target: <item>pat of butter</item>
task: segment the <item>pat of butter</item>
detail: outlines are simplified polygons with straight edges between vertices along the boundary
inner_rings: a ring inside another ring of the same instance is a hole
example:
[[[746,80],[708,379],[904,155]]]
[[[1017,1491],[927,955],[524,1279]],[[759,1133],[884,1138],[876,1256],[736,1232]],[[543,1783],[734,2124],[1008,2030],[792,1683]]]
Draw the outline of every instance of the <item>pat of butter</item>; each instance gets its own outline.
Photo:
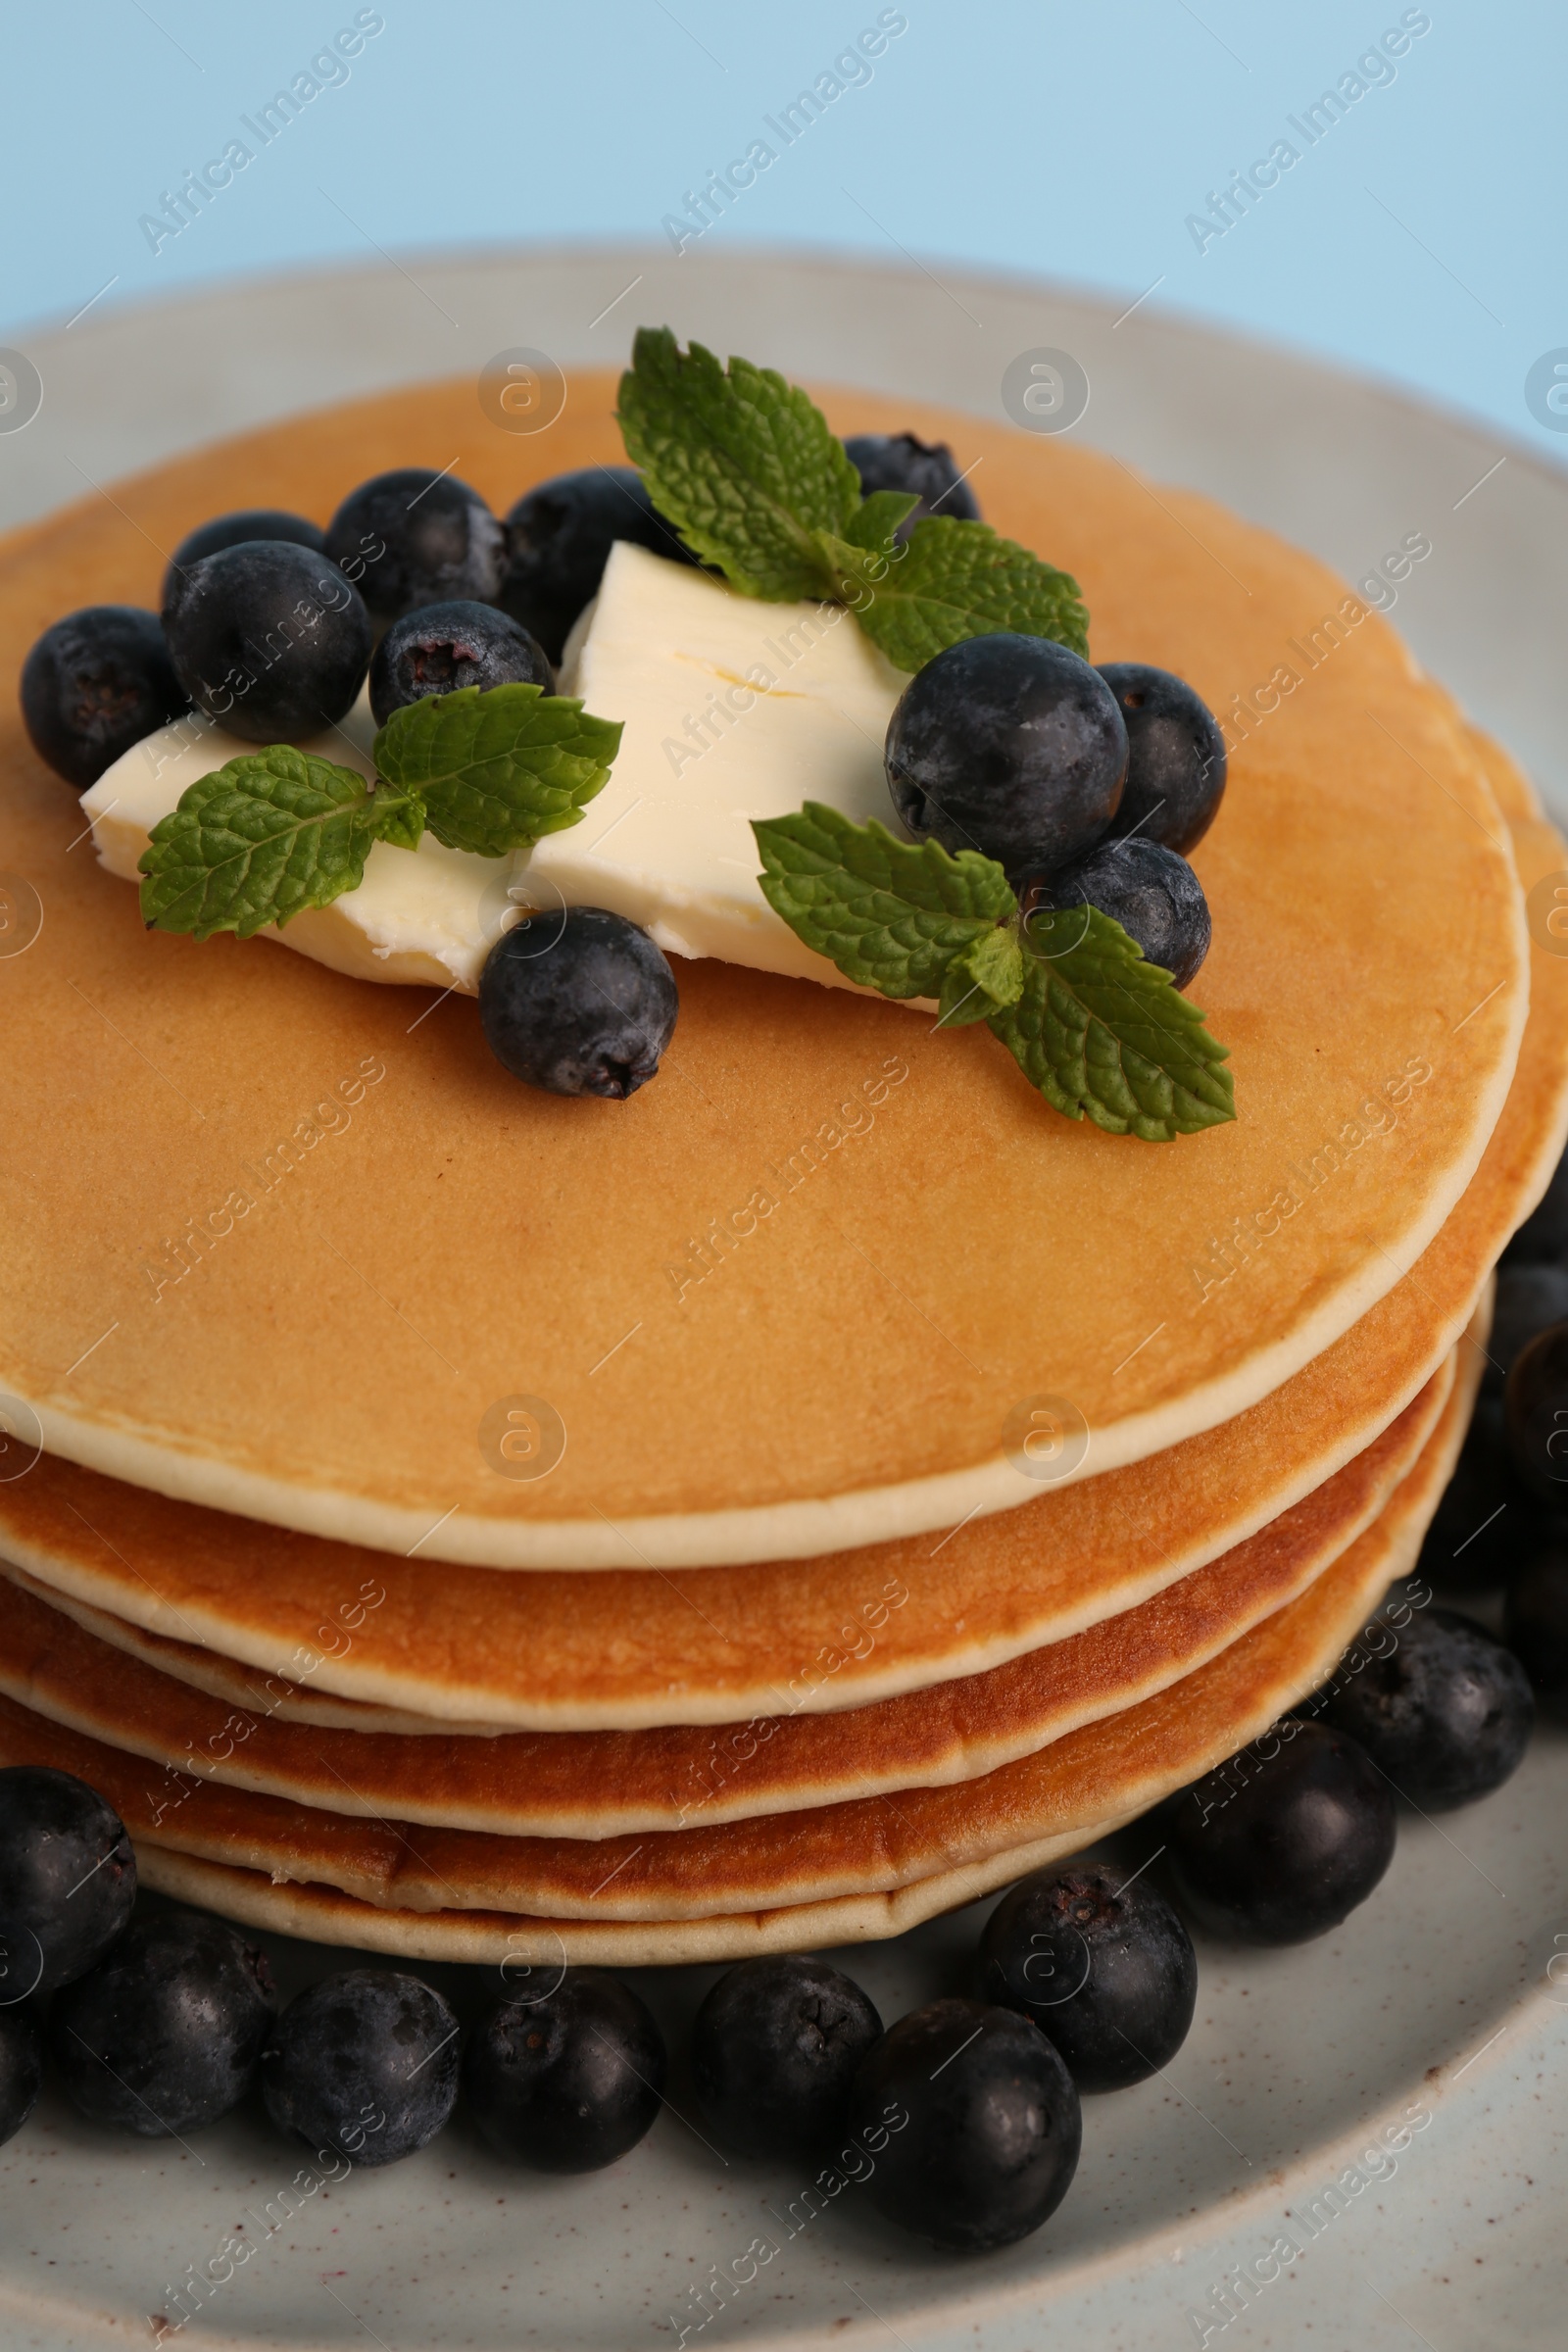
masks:
[[[562,684],[596,714],[624,719],[624,736],[609,781],[577,827],[542,839],[518,863],[531,880],[555,883],[566,903],[604,906],[645,926],[662,949],[688,956],[713,956],[773,972],[837,983],[836,968],[801,942],[766,905],[757,881],[760,860],[750,820],[796,811],[807,798],[822,801],[858,821],[895,821],[882,759],[888,722],[907,678],[886,662],[843,606],[765,604],[741,596],[693,566],[675,564],[628,542],[614,545],[597,599],[567,647]]]
[[[783,814],[815,798],[858,821],[893,816],[882,764],[886,726],[906,679],[876,651],[842,607],[758,604],[695,569],[617,542],[594,603],[573,633],[560,682],[597,716],[624,721],[621,746],[608,781],[576,825],[498,861],[444,848],[426,833],[415,853],[375,843],[359,889],[263,934],[354,977],[476,991],[484,960],[515,906],[601,906],[643,925],[665,951],[845,986],[834,966],[802,944],[761,898],[752,818]],[[121,758],[82,797],[102,865],[132,882],[152,829],[192,782],[256,747],[196,716],[163,728]],[[345,721],[300,748],[369,776],[373,723],[365,695]]]

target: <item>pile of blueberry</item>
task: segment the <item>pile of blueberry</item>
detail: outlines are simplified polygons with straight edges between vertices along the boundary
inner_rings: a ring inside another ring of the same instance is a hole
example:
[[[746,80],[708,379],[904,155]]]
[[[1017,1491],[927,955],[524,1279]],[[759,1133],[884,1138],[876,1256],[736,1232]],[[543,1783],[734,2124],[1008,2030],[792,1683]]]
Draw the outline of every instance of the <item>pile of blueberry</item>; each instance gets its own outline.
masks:
[[[1185,1917],[1218,1939],[1279,1946],[1326,1934],[1370,1894],[1393,1859],[1397,1795],[1428,1813],[1467,1802],[1500,1786],[1521,1760],[1534,1719],[1532,1686],[1520,1659],[1464,1615],[1422,1607],[1424,1585],[1394,1591],[1329,1684],[1262,1739],[1149,1816],[1151,1853],[1138,1863],[1076,1862],[1022,1880],[989,1916],[965,1992],[929,2002],[887,2029],[862,1987],[821,1959],[791,1955],[743,1961],[717,1980],[697,2011],[687,2055],[691,2098],[703,2135],[738,2156],[829,2169],[812,2180],[861,2182],[870,2203],[895,2223],[954,2250],[995,2249],[1038,2229],[1065,2195],[1079,2159],[1082,2096],[1127,2088],[1169,2065],[1194,2019],[1199,1970]],[[461,2097],[481,2137],[501,2160],[563,2175],[601,2169],[638,2144],[663,2104],[669,2060],[658,2024],[633,1989],[594,1967],[504,1970],[464,2026],[439,1990],[402,1970],[353,1969],[324,1978],[279,2011],[266,1956],[226,1923],[172,1906],[137,1910],[135,1860],[121,1821],[95,1790],[58,1770],[22,1766],[0,1771],[0,2141],[19,2131],[39,2095],[46,2042],[61,2087],[88,2121],[150,2136],[188,2133],[227,2113],[257,2084],[272,2124],[327,2158],[377,2168],[421,2148],[443,2129]]]
[[[377,475],[349,494],[325,529],[281,510],[244,510],[204,522],[177,546],[164,575],[161,612],[112,605],[83,609],[53,624],[30,650],[22,676],[22,710],[35,750],[79,792],[149,733],[192,708],[249,743],[297,743],[342,722],[368,678],[375,721],[426,696],[522,682],[551,692],[570,628],[597,590],[612,542],[625,539],[671,560],[693,562],[634,468],[593,466],[539,484],[501,518],[461,479],[413,466]],[[1211,714],[1179,679],[1131,663],[1101,670],[1046,640],[1000,634],[952,648],[915,676],[894,715],[886,753],[892,799],[912,833],[999,858],[1034,911],[1091,903],[1113,916],[1184,986],[1202,960],[1210,931],[1202,892],[1183,857],[1210,823],[1226,779],[1223,742]],[[523,920],[498,940],[480,981],[480,1020],[493,1053],[515,1077],[560,1094],[624,1099],[655,1074],[673,1031],[678,999],[670,965],[646,931],[616,913],[589,907]],[[949,449],[906,435],[859,435],[846,445],[867,488],[912,490],[920,499],[900,536],[924,514],[977,515]]]

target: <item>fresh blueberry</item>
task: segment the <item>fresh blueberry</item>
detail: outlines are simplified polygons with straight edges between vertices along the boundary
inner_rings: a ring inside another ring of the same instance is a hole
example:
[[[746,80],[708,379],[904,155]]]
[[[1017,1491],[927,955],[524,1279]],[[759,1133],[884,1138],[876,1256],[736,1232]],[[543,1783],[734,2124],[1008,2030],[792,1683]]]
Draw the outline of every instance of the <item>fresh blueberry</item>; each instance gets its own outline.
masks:
[[[1542,1706],[1558,1719],[1568,1718],[1568,1535],[1543,1544],[1529,1558],[1508,1589],[1503,1629],[1509,1646],[1522,1663]]]
[[[263,2089],[268,2112],[279,2130],[300,2135],[316,2149],[336,2149],[361,2168],[384,2167],[421,2148],[445,2127],[457,2097],[459,2081],[458,2024],[445,1999],[419,1978],[390,1971],[364,1968],[331,1975],[299,1994],[276,2020],[261,2056]]]
[[[1196,2004],[1198,1974],[1192,1939],[1177,1913],[1145,1876],[1125,1885],[1126,1873],[1096,1865],[1070,1865],[1029,1877],[1011,1889],[988,1920],[980,1941],[976,1989],[979,1998],[1027,2014],[1060,2052],[1081,2093],[1110,2091],[1138,2082],[1167,2063],[1187,2036]]]
[[[1568,1264],[1568,1152],[1559,1161],[1538,1205],[1510,1240],[1502,1253],[1501,1264],[1530,1263]]]
[[[1455,1468],[1423,1541],[1417,1571],[1435,1588],[1448,1591],[1500,1586],[1513,1576],[1550,1530],[1552,1514],[1519,1478],[1507,1444],[1501,1396],[1483,1395],[1478,1401]],[[1560,1499],[1568,1507],[1567,1489]]]
[[[1548,1326],[1568,1319],[1568,1265],[1517,1262],[1500,1266],[1497,1275],[1492,1329],[1488,1340],[1482,1393],[1488,1397],[1501,1397],[1508,1369],[1526,1345]]]
[[[1218,722],[1192,687],[1173,674],[1146,664],[1127,662],[1101,665],[1100,673],[1116,697],[1128,735],[1129,753],[1124,792],[1109,830],[1117,836],[1136,835],[1185,854],[1198,844],[1214,819],[1227,783],[1227,753]]]
[[[625,540],[676,563],[696,564],[672,525],[656,512],[643,475],[633,466],[591,466],[554,477],[526,492],[506,515],[507,564],[496,601],[540,642],[552,662],[559,664],[573,623],[597,591],[613,542]]]
[[[1183,1905],[1211,1936],[1249,1943],[1282,1944],[1307,1940],[1339,1925],[1375,1887],[1393,1859],[1396,1805],[1389,1784],[1354,1739],[1320,1725],[1292,1718],[1166,1803],[1161,1816],[1168,1839],[1171,1871]]]
[[[49,2036],[52,2057],[67,2094],[88,2121],[152,2137],[176,2135],[213,2122],[232,2108],[251,2085],[272,2014],[271,1982],[265,1956],[225,1923],[202,1914],[172,1909],[138,1918],[94,1969],[57,1995],[50,2012]]]
[[[897,811],[912,835],[935,838],[953,853],[972,848],[1014,870],[1055,869],[1085,852],[1104,831],[1119,805],[1127,760],[1127,735],[1115,697],[1089,663],[1050,639],[995,632],[968,639],[941,652],[911,678],[893,713],[886,740],[886,771]]]
[[[623,1100],[655,1076],[675,1025],[679,1000],[669,962],[644,930],[617,914],[591,906],[530,914],[499,938],[482,970],[478,994],[481,1023],[490,1049],[511,1074],[556,1094]]]
[[[692,2070],[699,2100],[719,2140],[745,2156],[809,2155],[842,2126],[855,2072],[884,2029],[870,1999],[852,1979],[822,1961],[797,1956],[763,1956],[738,1963],[711,1987],[699,2009],[693,2028]]]
[[[125,605],[84,608],[52,624],[31,648],[21,672],[21,706],[29,740],[46,763],[79,791],[89,787],[119,757],[189,707],[175,672],[157,614]]]
[[[868,433],[847,437],[843,446],[860,477],[862,492],[891,491],[915,494],[918,502],[895,533],[900,542],[906,540],[915,523],[933,514],[958,519],[978,519],[980,511],[967,481],[962,478],[949,444],[925,444],[910,432],[897,434]]]
[[[1027,943],[1046,957],[1058,949],[1057,934],[1072,937],[1072,923],[1049,923],[1035,918],[1089,904],[1118,922],[1142,949],[1147,959],[1168,971],[1178,988],[1186,988],[1202,964],[1212,939],[1208,905],[1195,871],[1178,853],[1140,836],[1105,840],[1081,858],[1049,876],[1028,875],[1019,879],[1019,897],[1025,910]]]
[[[164,630],[176,673],[190,700],[233,735],[267,744],[308,737],[342,719],[357,699],[368,663],[371,640],[369,618],[358,592],[320,554],[282,540],[240,543],[200,560],[178,575],[163,612]]]
[[[1358,1672],[1337,1675],[1315,1717],[1357,1740],[1398,1792],[1426,1812],[1468,1803],[1499,1786],[1517,1769],[1528,1743],[1536,1710],[1528,1678],[1517,1658],[1470,1618],[1437,1607],[1413,1615],[1398,1631],[1380,1618],[1368,1629]]]
[[[335,513],[325,534],[325,554],[357,587],[374,620],[383,626],[418,606],[462,600],[496,601],[506,557],[504,528],[479,494],[458,478],[421,467],[405,467],[378,474],[352,491]]]
[[[370,662],[369,685],[372,713],[378,725],[383,725],[394,710],[428,696],[440,696],[470,686],[485,689],[516,681],[540,686],[547,694],[554,691],[553,671],[539,644],[520,624],[494,607],[468,601],[419,607],[394,623],[381,640]]]
[[[164,577],[161,602],[167,604],[180,574],[202,558],[239,544],[255,541],[279,541],[300,545],[319,554],[324,550],[324,534],[318,525],[300,515],[283,510],[261,509],[237,511],[219,515],[197,526],[182,539],[174,551]]]
[[[847,2131],[874,2156],[875,2169],[864,2179],[869,2199],[894,2223],[956,2251],[983,2251],[1010,2244],[1040,2227],[1056,2208],[1071,2182],[1081,2148],[1081,2113],[1077,2089],[1058,2051],[1034,2024],[1014,2010],[964,1999],[942,1999],[905,2016],[874,2045],[857,2073],[847,2115]]]
[[[29,2012],[15,2006],[0,2006],[0,2145],[15,2135],[25,2123],[38,2097],[42,2080],[43,2048],[39,2027]]]
[[[656,2022],[640,1996],[613,1977],[595,1968],[566,1968],[555,1991],[527,2004],[502,1998],[480,2019],[464,2057],[464,2098],[495,2154],[540,2170],[566,2175],[597,2170],[613,2163],[644,2138],[660,2111],[666,2071],[666,2051]]]
[[[1558,1322],[1537,1333],[1517,1354],[1507,1373],[1504,1390],[1505,1426],[1512,1461],[1531,1492],[1557,1511],[1568,1505],[1568,1322]]]
[[[92,1967],[122,1934],[129,1917],[136,1890],[136,1860],[122,1821],[105,1800],[77,1777],[51,1768],[23,1765],[0,1770],[0,1967],[7,2000],[65,1985]]]

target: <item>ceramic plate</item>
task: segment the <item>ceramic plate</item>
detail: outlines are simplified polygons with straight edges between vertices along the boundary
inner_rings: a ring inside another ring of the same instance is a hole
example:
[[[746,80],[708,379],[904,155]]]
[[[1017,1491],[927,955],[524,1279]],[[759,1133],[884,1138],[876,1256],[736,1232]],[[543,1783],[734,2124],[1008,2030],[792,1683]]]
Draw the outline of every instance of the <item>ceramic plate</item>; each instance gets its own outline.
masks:
[[[644,2346],[917,2347],[929,2352],[1035,2352],[1042,2342],[1119,2346],[1539,2347],[1560,2340],[1568,2032],[1568,1736],[1542,1730],[1515,1781],[1482,1804],[1433,1822],[1406,1811],[1390,1876],[1339,1934],[1294,1951],[1251,1953],[1202,1943],[1196,2027],[1169,2071],[1131,2092],[1085,2102],[1084,2158],[1067,2201],[1044,2230],[1009,2253],[963,2262],[927,2253],[879,2222],[858,2184],[813,2195],[806,2173],[727,2164],[701,2136],[677,2060],[669,2109],[631,2157],[575,2182],[515,2176],[489,2159],[461,2120],[422,2154],[386,2172],[324,2181],[247,2109],[189,2142],[122,2142],[81,2128],[53,2092],[0,2156],[0,2339],[10,2352],[87,2352],[147,2341],[312,2352],[357,2345],[613,2352]],[[45,401],[28,431],[0,438],[0,522],[20,520],[193,443],[363,390],[465,371],[524,346],[571,368],[619,359],[635,322],[653,319],[789,371],[1004,415],[1004,378],[1028,383],[1035,354],[1067,354],[1087,379],[1088,407],[1070,428],[1153,477],[1205,490],[1337,564],[1568,810],[1568,680],[1556,635],[1568,586],[1568,478],[1489,431],[1304,360],[1183,322],[1025,284],[793,259],[589,250],[495,256],[220,289],[28,343]],[[985,1904],[896,1940],[840,1955],[888,2016],[965,1984]],[[636,1974],[677,2053],[712,1969]],[[270,1947],[286,1992],[352,1956],[277,1941]],[[427,1971],[466,2011],[491,1990],[482,1972]],[[1158,1842],[1134,1831],[1114,1850],[1134,1870]],[[1412,567],[1387,561],[1412,533],[1432,546]],[[189,2278],[232,2273],[195,2299]]]

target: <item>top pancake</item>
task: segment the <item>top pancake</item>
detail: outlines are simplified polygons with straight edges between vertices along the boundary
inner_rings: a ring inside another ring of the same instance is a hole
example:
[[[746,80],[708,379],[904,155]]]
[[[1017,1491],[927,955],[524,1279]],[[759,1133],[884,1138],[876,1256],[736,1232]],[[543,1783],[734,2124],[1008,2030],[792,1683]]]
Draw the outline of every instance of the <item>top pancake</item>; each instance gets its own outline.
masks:
[[[826,404],[840,429],[910,426],[983,462],[987,516],[1078,574],[1099,661],[1137,657],[1176,669],[1246,729],[1221,816],[1195,858],[1213,907],[1215,944],[1196,994],[1234,1055],[1238,1123],[1160,1151],[1056,1118],[982,1031],[940,1035],[907,1009],[714,965],[680,965],[681,1018],[662,1078],[625,1105],[562,1102],[516,1086],[488,1057],[470,1005],[339,978],[271,945],[144,934],[129,890],[93,867],[71,794],[31,757],[7,695],[0,737],[8,865],[39,894],[44,928],[26,954],[7,958],[5,1213],[0,1220],[0,1386],[36,1406],[49,1449],[167,1494],[382,1548],[503,1566],[737,1563],[888,1540],[1036,1494],[1003,1451],[1008,1414],[1042,1396],[1066,1399],[1092,1430],[1085,1475],[1144,1457],[1253,1404],[1348,1329],[1435,1234],[1475,1169],[1508,1088],[1527,1001],[1520,899],[1506,837],[1471,741],[1388,630],[1318,564],[1200,499],[1150,490],[1112,460],[915,407],[846,396]],[[582,377],[550,432],[519,441],[487,424],[466,383],[399,394],[254,435],[149,475],[7,542],[0,624],[14,665],[49,620],[84,602],[154,601],[162,550],[204,514],[246,502],[326,514],[354,481],[392,464],[451,465],[502,507],[540,475],[618,455],[610,377]],[[520,1396],[547,1398],[568,1434],[560,1466],[536,1482],[497,1477],[477,1443],[486,1409]],[[759,1193],[778,1202],[680,1303],[664,1269]],[[207,1232],[192,1273],[158,1294],[144,1269],[195,1224]],[[283,1176],[266,1158],[291,1137],[299,1166]],[[1219,1280],[1243,1249],[1247,1280]]]

